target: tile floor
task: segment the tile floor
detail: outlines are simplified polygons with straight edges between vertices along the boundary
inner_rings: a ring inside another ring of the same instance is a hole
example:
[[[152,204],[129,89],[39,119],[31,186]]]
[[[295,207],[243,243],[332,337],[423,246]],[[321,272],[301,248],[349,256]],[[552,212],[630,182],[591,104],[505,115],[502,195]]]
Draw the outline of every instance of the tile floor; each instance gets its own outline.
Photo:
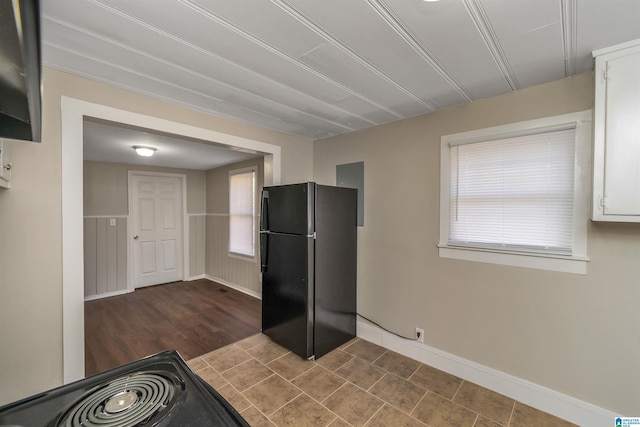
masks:
[[[221,393],[253,427],[270,426],[304,426],[357,427],[421,426],[436,427],[447,426],[494,427],[498,426],[555,427],[574,425],[494,392],[408,358],[364,340],[356,338],[314,362],[304,360],[273,342],[266,335],[258,334],[189,361],[191,368]]]

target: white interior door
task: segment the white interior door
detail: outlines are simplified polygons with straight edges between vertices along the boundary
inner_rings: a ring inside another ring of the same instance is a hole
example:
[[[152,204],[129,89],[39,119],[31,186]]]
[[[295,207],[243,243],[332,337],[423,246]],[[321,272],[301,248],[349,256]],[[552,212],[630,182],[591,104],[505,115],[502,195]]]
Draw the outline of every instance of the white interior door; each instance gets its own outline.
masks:
[[[183,207],[182,182],[181,178],[177,177],[142,175],[132,175],[131,187],[132,195],[131,217],[132,224],[133,270],[135,288],[157,284],[167,283],[183,279]]]

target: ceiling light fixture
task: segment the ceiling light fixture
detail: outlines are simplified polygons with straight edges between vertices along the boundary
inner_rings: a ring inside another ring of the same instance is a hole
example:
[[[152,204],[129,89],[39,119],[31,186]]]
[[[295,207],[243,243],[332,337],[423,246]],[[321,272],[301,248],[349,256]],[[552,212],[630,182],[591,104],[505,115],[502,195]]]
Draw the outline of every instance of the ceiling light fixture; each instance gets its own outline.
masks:
[[[156,148],[148,146],[133,146],[133,148],[138,155],[144,157],[152,157],[156,150]]]

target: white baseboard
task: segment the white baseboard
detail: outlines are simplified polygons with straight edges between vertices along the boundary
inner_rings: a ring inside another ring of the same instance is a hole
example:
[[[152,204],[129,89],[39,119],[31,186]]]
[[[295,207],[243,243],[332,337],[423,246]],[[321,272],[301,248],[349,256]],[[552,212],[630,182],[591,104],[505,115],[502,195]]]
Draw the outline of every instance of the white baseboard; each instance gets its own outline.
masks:
[[[131,292],[128,290],[118,290],[120,291],[115,291],[99,294],[89,296],[85,296],[84,300],[85,302],[104,298],[111,297],[119,295],[121,295]]]
[[[617,415],[613,412],[533,383],[445,352],[418,342],[404,339],[396,336],[374,325],[359,319],[357,323],[357,336],[408,357],[514,399],[520,402],[584,427],[597,427],[613,425]]]
[[[201,274],[201,275],[190,276],[184,281],[192,281],[206,278],[205,274]]]
[[[210,276],[205,274],[205,278],[209,280],[214,281],[231,288],[251,296],[261,300],[261,294],[253,290],[248,289],[244,287],[226,281],[222,279]]]

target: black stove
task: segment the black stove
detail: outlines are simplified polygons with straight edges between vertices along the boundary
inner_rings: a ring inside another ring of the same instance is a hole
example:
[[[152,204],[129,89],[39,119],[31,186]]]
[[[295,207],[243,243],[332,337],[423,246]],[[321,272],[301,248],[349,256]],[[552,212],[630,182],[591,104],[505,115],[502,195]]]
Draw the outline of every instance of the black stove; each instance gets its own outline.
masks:
[[[170,350],[137,361],[37,395],[0,407],[0,427],[161,427],[165,426],[178,427],[249,426],[218,392],[192,372],[176,351]]]

